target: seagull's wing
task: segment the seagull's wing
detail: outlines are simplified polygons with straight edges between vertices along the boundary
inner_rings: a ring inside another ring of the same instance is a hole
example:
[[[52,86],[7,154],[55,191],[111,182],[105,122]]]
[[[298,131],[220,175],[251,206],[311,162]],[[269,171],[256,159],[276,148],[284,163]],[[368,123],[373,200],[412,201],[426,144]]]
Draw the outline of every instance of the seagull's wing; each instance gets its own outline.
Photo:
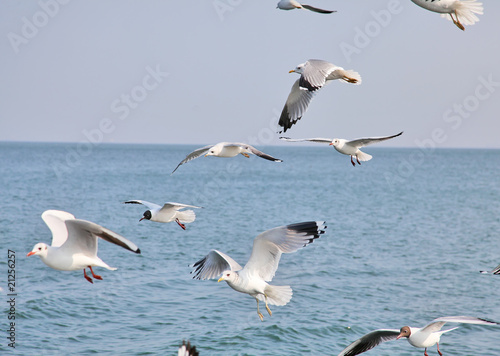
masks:
[[[259,157],[263,158],[267,160],[278,162],[282,162],[282,160],[280,159],[275,158],[269,155],[262,152],[254,147],[250,145],[245,145],[244,148],[251,152],[253,154]]]
[[[247,263],[244,268],[248,270],[257,272],[260,277],[267,281],[271,281],[278,267],[279,261],[282,253],[291,253],[311,243],[322,234],[326,228],[323,221],[311,221],[278,227],[264,232],[258,235],[254,240],[252,253]]]
[[[68,220],[65,222],[68,232],[68,240],[59,248],[70,250],[73,252],[77,251],[91,257],[95,257],[97,254],[97,237],[98,237],[136,253],[140,253],[140,249],[135,244],[124,237],[112,231],[92,222],[78,219]]]
[[[309,91],[305,89],[301,89],[299,83],[301,79],[297,79],[293,85],[284,107],[281,114],[279,121],[279,126],[283,127],[283,132],[290,128],[300,119],[306,111],[309,104],[316,92],[312,91]]]
[[[304,4],[302,4],[302,7],[311,11],[319,13],[328,14],[335,12],[337,12],[334,10],[327,10],[316,8],[312,6]]]
[[[196,262],[193,266],[194,270],[190,273],[194,274],[193,279],[200,279],[202,280],[215,278],[223,272],[227,270],[238,271],[242,269],[242,268],[237,262],[227,255],[217,250],[212,249],[209,254],[200,260]]]
[[[182,160],[172,172],[171,174],[173,174],[179,167],[181,165],[199,157],[205,153],[211,148],[214,146],[212,145],[207,145],[207,146],[197,149],[186,156],[184,160]]]
[[[150,209],[160,209],[161,207],[162,206],[153,203],[141,200],[129,200],[131,201],[126,201],[123,203],[128,204],[140,204],[145,206],[149,208]]]
[[[390,136],[380,137],[366,138],[362,138],[350,141],[347,141],[346,144],[359,148],[375,143],[391,139],[399,136],[403,134],[403,132]]]
[[[500,265],[498,265],[498,266],[494,268],[491,272],[493,274],[500,274]]]
[[[178,351],[178,356],[198,356],[199,354],[199,352],[197,351],[195,346],[191,346],[190,342],[188,340],[187,345],[183,339],[183,342]]]
[[[443,326],[446,322],[463,323],[471,324],[488,325],[500,325],[500,324],[492,321],[475,317],[467,316],[448,316],[446,317],[442,317],[435,319],[425,326],[422,330],[433,332],[439,331]]]
[[[172,209],[175,210],[179,210],[185,208],[202,208],[202,207],[184,204],[173,202],[166,202],[161,209],[162,210],[168,210]]]
[[[288,137],[279,137],[279,139],[290,142],[304,142],[306,141],[318,143],[330,143],[334,140],[333,139],[327,138],[312,138],[296,139],[292,139]]]
[[[341,352],[338,356],[353,356],[358,355],[367,351],[371,349],[384,342],[395,340],[400,333],[400,330],[390,329],[380,329],[371,332],[363,336],[359,339],[353,342]]]
[[[68,238],[68,230],[64,221],[76,219],[73,215],[67,212],[56,210],[46,210],[41,216],[44,221],[51,231],[52,233],[52,246],[57,247],[61,246]]]
[[[309,91],[316,91],[320,89],[325,85],[327,76],[338,67],[326,61],[320,60],[311,59],[306,62],[303,71],[299,80],[299,85],[301,89],[306,89]]]

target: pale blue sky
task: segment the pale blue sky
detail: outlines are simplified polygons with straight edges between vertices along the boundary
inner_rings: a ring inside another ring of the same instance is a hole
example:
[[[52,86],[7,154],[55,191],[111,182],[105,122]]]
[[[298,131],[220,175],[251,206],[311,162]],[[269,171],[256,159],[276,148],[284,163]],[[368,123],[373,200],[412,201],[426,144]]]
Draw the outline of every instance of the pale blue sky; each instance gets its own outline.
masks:
[[[485,12],[479,22],[462,32],[449,21],[406,0],[310,0],[308,4],[339,11],[328,16],[303,10],[283,11],[275,9],[277,1],[224,0],[192,1],[61,1],[52,0],[28,1],[6,0],[0,3],[0,51],[2,62],[0,69],[0,141],[81,141],[141,143],[183,143],[204,144],[222,141],[249,141],[258,144],[290,144],[277,140],[277,119],[296,76],[287,72],[309,58],[323,59],[361,74],[364,82],[359,87],[334,81],[318,93],[301,121],[285,134],[292,137],[334,137],[351,138],[394,134],[404,129],[404,135],[385,144],[389,146],[415,147],[419,142],[432,139],[438,147],[499,147],[500,78],[499,1],[484,1]]]

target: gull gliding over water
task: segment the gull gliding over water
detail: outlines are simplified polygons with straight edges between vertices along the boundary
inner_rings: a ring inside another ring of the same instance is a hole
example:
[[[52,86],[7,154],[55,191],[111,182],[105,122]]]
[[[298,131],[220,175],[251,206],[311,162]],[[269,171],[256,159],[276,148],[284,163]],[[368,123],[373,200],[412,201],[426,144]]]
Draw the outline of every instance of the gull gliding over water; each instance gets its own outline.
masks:
[[[212,279],[222,274],[218,281],[226,281],[229,286],[239,292],[249,294],[257,300],[257,312],[259,317],[263,322],[263,316],[259,309],[259,301],[263,301],[270,316],[273,314],[267,304],[284,306],[292,299],[292,290],[290,286],[276,286],[268,284],[275,275],[282,253],[291,253],[311,243],[325,232],[326,227],[323,221],[311,221],[273,228],[258,235],[254,240],[252,253],[246,265],[243,269],[237,262],[227,255],[217,250],[211,250],[209,254],[194,264],[194,279]]]
[[[310,59],[304,63],[300,64],[288,73],[294,72],[300,74],[300,78],[296,80],[287,99],[279,120],[278,125],[284,129],[278,133],[285,132],[295,124],[303,115],[306,111],[309,104],[316,92],[324,86],[327,82],[339,79],[342,81],[358,85],[361,84],[361,76],[356,72],[352,70],[346,70],[324,60]]]
[[[193,210],[188,210],[180,211],[181,209],[188,208],[200,208],[202,207],[171,202],[167,202],[162,206],[142,200],[131,200],[123,203],[127,204],[141,204],[147,206],[150,210],[145,211],[142,218],[139,221],[144,219],[157,222],[166,223],[174,221],[184,230],[186,229],[184,223],[192,223],[195,219],[196,216]]]
[[[382,137],[362,138],[349,141],[348,140],[335,138],[334,139],[326,138],[313,138],[297,139],[293,139],[286,137],[280,137],[280,139],[291,142],[300,142],[307,141],[319,143],[327,143],[332,146],[340,153],[351,156],[351,162],[354,167],[356,163],[352,160],[354,156],[359,164],[361,164],[360,161],[368,161],[372,159],[372,156],[368,154],[361,151],[360,148],[375,143],[391,139],[400,136],[403,132],[391,136]]]
[[[44,243],[39,243],[35,245],[32,251],[27,254],[27,256],[38,255],[42,261],[48,266],[56,270],[69,271],[83,269],[84,277],[91,283],[93,283],[92,278],[86,275],[85,268],[89,268],[92,275],[95,279],[102,280],[102,277],[94,274],[92,267],[103,267],[109,270],[116,270],[116,268],[111,267],[104,262],[97,256],[98,242],[98,237],[136,253],[140,253],[140,249],[133,243],[122,236],[95,223],[88,221],[77,219],[71,214],[67,212],[55,210],[47,210],[42,214],[42,218],[52,232],[52,245],[50,246]]]
[[[304,9],[319,13],[328,14],[335,12],[337,11],[334,11],[321,9],[308,5],[299,3],[298,1],[294,0],[282,0],[278,2],[277,7],[278,8],[283,10]]]
[[[410,0],[421,7],[434,12],[440,13],[442,17],[445,17],[453,21],[456,26],[462,30],[465,30],[463,24],[468,25],[472,25],[480,19],[475,14],[483,14],[483,7],[481,3],[476,0]]]
[[[420,328],[405,326],[399,330],[393,329],[381,329],[370,332],[352,343],[337,356],[353,356],[358,355],[372,349],[381,343],[402,338],[406,338],[411,345],[417,348],[425,348],[424,355],[428,356],[427,352],[427,348],[437,344],[437,352],[442,356],[439,346],[440,337],[445,333],[456,329],[458,327],[442,331],[441,328],[448,322],[487,325],[500,325],[498,323],[474,317],[466,316],[450,316],[446,317],[441,317],[434,320],[424,327]]]
[[[251,154],[256,155],[267,160],[278,162],[282,162],[282,160],[275,158],[260,151],[248,144],[243,143],[221,142],[214,145],[210,145],[197,149],[186,156],[186,158],[180,162],[171,174],[173,174],[179,167],[181,165],[199,157],[203,155],[207,156],[224,157],[228,158],[230,157],[234,157],[240,154],[247,158],[251,157],[248,155]]]

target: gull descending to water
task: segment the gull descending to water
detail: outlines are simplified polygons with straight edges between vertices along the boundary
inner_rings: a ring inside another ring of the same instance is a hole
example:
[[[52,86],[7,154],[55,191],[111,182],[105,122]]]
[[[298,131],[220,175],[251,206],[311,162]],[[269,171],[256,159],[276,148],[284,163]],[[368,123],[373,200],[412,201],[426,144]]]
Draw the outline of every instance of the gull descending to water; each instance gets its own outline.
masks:
[[[126,204],[141,204],[146,206],[150,209],[143,213],[143,217],[139,221],[144,219],[157,222],[166,223],[174,221],[184,230],[186,229],[184,223],[191,223],[195,220],[196,216],[193,210],[187,210],[181,211],[181,209],[188,208],[203,208],[196,206],[183,204],[172,202],[167,202],[162,206],[142,200],[132,200],[124,202]]]
[[[116,270],[117,268],[110,267],[97,256],[98,242],[98,237],[136,253],[140,253],[140,249],[133,243],[122,236],[114,232],[92,222],[83,220],[77,219],[71,214],[67,212],[55,210],[47,210],[42,214],[42,218],[48,226],[52,233],[53,237],[51,247],[44,243],[39,243],[35,245],[32,251],[27,254],[27,256],[38,255],[42,261],[48,266],[56,270],[69,271],[83,269],[85,279],[92,283],[92,278],[86,275],[85,268],[89,268],[92,275],[95,279],[102,280],[102,277],[94,274],[92,267],[103,267],[109,270]]]
[[[463,24],[468,25],[472,25],[480,19],[475,15],[478,14],[483,15],[483,7],[481,3],[476,0],[410,0],[421,7],[434,12],[440,13],[442,17],[445,17],[453,21],[453,22],[460,30],[465,30]]]
[[[298,1],[294,0],[282,0],[278,2],[277,7],[278,8],[283,10],[304,9],[319,13],[328,14],[332,13],[337,11],[324,10],[308,5],[299,3]]]
[[[257,312],[259,317],[263,322],[263,316],[259,309],[259,301],[264,301],[268,314],[273,316],[268,304],[282,306],[287,304],[292,299],[292,290],[290,286],[276,286],[268,284],[275,275],[282,253],[291,253],[311,243],[326,231],[325,221],[311,221],[273,228],[258,235],[254,240],[252,253],[246,265],[243,269],[237,262],[227,255],[217,250],[211,250],[209,254],[194,264],[194,278],[203,280],[215,278],[222,274],[218,281],[226,281],[229,286],[239,292],[249,294],[257,300]]]
[[[295,124],[303,115],[306,111],[310,102],[317,91],[323,87],[327,82],[339,79],[342,81],[358,85],[361,84],[361,76],[356,72],[352,70],[345,70],[341,67],[335,65],[324,60],[310,59],[304,63],[300,64],[288,73],[294,72],[300,74],[300,78],[294,83],[281,114],[278,125],[284,129],[278,133],[285,132]]]
[[[300,142],[307,141],[319,143],[327,143],[332,146],[340,153],[351,156],[351,162],[354,167],[356,165],[353,160],[354,156],[359,165],[361,164],[360,161],[368,161],[372,159],[372,156],[368,154],[361,151],[360,148],[375,143],[387,140],[396,137],[400,136],[403,132],[401,132],[395,135],[383,137],[363,138],[353,140],[349,141],[344,139],[317,138],[293,139],[286,137],[280,137],[280,139],[291,142]]]
[[[190,342],[188,340],[187,345],[185,341],[184,340],[178,351],[178,356],[199,356],[199,352],[197,351],[195,346],[191,346]]]
[[[405,326],[399,330],[393,329],[382,329],[376,330],[365,335],[351,344],[341,352],[338,356],[355,356],[370,350],[381,343],[402,338],[406,338],[411,345],[417,348],[425,348],[424,355],[428,356],[427,352],[427,348],[437,344],[437,352],[442,356],[439,346],[440,337],[445,333],[456,329],[458,327],[442,331],[441,328],[448,322],[487,325],[500,325],[498,323],[474,317],[466,316],[450,316],[446,317],[441,317],[434,320],[424,327],[420,328]]]
[[[282,160],[273,157],[258,150],[249,144],[241,143],[221,142],[214,145],[210,145],[197,149],[186,156],[186,158],[180,162],[171,174],[173,174],[179,167],[181,165],[199,157],[203,155],[208,156],[223,157],[227,158],[234,157],[240,154],[248,158],[250,154],[256,155],[267,160],[278,162],[282,162]]]

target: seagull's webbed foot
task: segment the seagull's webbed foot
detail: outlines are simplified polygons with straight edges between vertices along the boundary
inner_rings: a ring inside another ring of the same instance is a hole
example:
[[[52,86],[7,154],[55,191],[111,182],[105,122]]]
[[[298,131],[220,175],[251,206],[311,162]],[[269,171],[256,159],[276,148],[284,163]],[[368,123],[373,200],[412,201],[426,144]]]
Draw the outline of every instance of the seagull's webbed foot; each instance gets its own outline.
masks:
[[[458,16],[455,10],[454,14],[455,12],[455,17],[454,19],[452,15],[450,12],[450,16],[453,22],[457,27],[463,31],[465,30],[465,28],[460,22],[458,18]]]
[[[439,348],[439,343],[437,343],[437,351],[440,356],[444,356],[443,355],[441,352]]]
[[[355,161],[354,163],[353,158],[351,155],[351,162],[354,167],[355,165]]]
[[[184,230],[186,230],[186,229],[185,225],[180,222],[178,218],[175,219],[177,220],[175,220],[180,227]]]
[[[89,282],[93,284],[93,282],[92,278],[91,278],[88,276],[86,274],[85,268],[83,269],[84,277],[88,282]]]
[[[270,316],[272,316],[272,312],[269,307],[267,301],[267,295],[264,294],[265,298],[265,306],[267,311]]]
[[[424,356],[429,356],[427,352],[427,348],[425,348],[424,352]]]
[[[347,82],[350,83],[354,84],[358,82],[358,80],[353,78],[347,77],[343,77],[342,79]]]
[[[247,158],[250,158],[249,154],[242,152],[241,154]]]
[[[256,297],[257,305],[257,312],[259,317],[262,322],[264,318],[263,319],[263,315],[260,311],[259,308],[259,301]]]
[[[94,274],[94,273],[91,266],[88,266],[92,274],[92,275],[95,279],[102,280],[102,277],[98,275]]]
[[[357,156],[356,157],[356,161],[357,161],[360,166],[361,164]]]

